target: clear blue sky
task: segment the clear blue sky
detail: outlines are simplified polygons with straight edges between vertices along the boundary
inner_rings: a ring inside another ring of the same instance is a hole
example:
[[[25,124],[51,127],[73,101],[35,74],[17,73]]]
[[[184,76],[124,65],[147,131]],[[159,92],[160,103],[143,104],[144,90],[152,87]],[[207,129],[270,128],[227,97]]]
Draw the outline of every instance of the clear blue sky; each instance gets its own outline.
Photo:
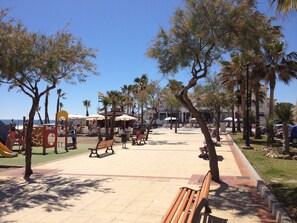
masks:
[[[160,27],[168,28],[169,19],[177,7],[181,4],[182,0],[58,0],[0,0],[0,8],[10,8],[9,16],[21,20],[30,31],[51,34],[63,29],[69,23],[68,30],[82,41],[86,46],[98,49],[97,58],[95,62],[100,75],[89,78],[86,83],[73,85],[63,83],[59,86],[67,95],[67,99],[62,101],[64,105],[63,109],[73,114],[86,114],[82,101],[86,99],[91,100],[90,114],[95,113],[98,106],[97,97],[99,91],[103,93],[110,90],[120,90],[122,86],[132,84],[135,78],[147,72],[150,80],[162,79],[162,75],[158,71],[156,62],[146,57],[145,53],[149,46],[151,41],[156,35]],[[31,104],[30,98],[15,90],[8,92],[7,86],[0,85],[0,100],[1,104],[0,119],[20,119],[28,114]],[[297,44],[296,37],[297,32],[296,13],[291,15],[286,19],[279,19],[277,23],[284,27],[285,39],[288,44],[287,52],[297,51]],[[296,103],[297,96],[296,92],[297,86],[296,80],[287,86],[277,82],[275,97],[279,102],[287,102]],[[53,119],[56,108],[56,90],[52,90],[49,100],[49,108],[50,118]],[[274,10],[268,7],[267,1],[260,1],[259,7],[262,12],[274,15]],[[184,73],[178,75],[175,79],[185,80],[188,74]],[[44,115],[44,97],[39,105],[42,107],[41,114]]]

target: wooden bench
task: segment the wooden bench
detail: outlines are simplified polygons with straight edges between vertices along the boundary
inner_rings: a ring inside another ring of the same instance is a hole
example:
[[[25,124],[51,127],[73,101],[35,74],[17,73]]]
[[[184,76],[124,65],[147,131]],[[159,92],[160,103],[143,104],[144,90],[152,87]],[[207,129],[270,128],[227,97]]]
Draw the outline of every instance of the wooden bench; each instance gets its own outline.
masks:
[[[175,222],[184,223],[189,223],[200,222],[201,216],[201,210],[205,207],[205,213],[209,214],[211,211],[208,204],[208,196],[210,188],[210,184],[212,179],[212,175],[210,171],[209,171],[204,178],[203,182],[200,189],[196,190],[186,187],[180,188],[179,192],[168,210],[164,216],[162,220],[163,223],[171,223]]]
[[[145,134],[141,134],[139,137],[139,140],[138,138],[140,145],[143,141],[143,144],[146,144],[146,135]],[[137,139],[136,135],[133,135],[132,138],[132,145],[135,145],[137,143]]]
[[[114,151],[112,147],[113,147],[113,142],[114,140],[112,139],[110,140],[98,141],[98,142],[95,148],[89,148],[90,152],[91,150],[89,157],[92,157],[93,154],[96,154],[98,158],[99,157],[101,156],[98,154],[98,150],[106,148],[105,153],[109,153],[108,152],[110,149],[113,154],[114,152]]]

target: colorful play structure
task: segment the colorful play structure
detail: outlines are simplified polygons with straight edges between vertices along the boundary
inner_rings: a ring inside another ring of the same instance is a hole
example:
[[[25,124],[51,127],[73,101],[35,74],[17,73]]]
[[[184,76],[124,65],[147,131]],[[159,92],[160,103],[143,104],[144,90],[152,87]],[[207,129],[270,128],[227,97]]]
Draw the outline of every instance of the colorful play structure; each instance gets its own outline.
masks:
[[[12,158],[17,156],[17,154],[12,151],[5,146],[4,144],[7,139],[8,128],[4,123],[0,121],[0,155],[2,155],[4,157],[8,158]]]
[[[2,143],[0,141],[0,155],[1,155],[7,158],[12,158],[17,156],[17,153],[15,153],[9,149]]]
[[[55,126],[47,125],[33,127],[32,136],[32,146],[39,147],[43,147],[43,152],[44,156],[46,153],[46,149],[50,148],[54,148],[57,155],[58,151],[58,138],[59,120],[61,119],[65,121],[63,126],[59,126],[65,130],[64,143],[64,145],[66,152],[68,152],[68,146],[69,146],[67,142],[68,130],[68,114],[67,112],[62,110],[56,115]],[[51,143],[49,139],[50,137],[53,141]],[[63,145],[62,141],[61,143],[61,147]]]
[[[64,147],[67,153],[70,145],[67,143],[68,129],[68,114],[67,112],[62,110],[57,115],[56,113],[56,117],[55,124],[53,125],[33,126],[32,137],[32,146],[35,147],[41,147],[43,148],[43,152],[44,156],[46,153],[46,149],[50,148],[54,148],[57,155],[58,151],[58,143],[60,143],[61,147],[62,147],[64,143]],[[1,137],[2,138],[0,146],[0,155],[10,158],[18,156],[10,150],[4,145],[3,141],[6,141],[8,129],[6,125],[5,127],[2,125],[0,125],[0,129],[4,132]],[[64,138],[64,142],[59,142],[58,141],[58,130],[59,128],[63,128],[65,137]],[[23,123],[23,132],[26,132],[25,117]],[[22,139],[18,140],[22,142],[22,146],[23,146],[25,134],[22,134]],[[61,124],[59,127],[59,120],[63,119],[63,127]],[[2,130],[6,127],[5,131]],[[6,133],[6,138],[5,136]]]

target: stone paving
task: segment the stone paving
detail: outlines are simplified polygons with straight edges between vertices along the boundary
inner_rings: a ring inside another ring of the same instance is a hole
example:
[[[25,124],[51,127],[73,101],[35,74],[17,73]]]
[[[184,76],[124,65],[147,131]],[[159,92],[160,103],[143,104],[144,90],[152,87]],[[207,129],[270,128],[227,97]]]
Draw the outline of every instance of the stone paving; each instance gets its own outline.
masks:
[[[88,153],[68,158],[32,167],[34,172],[30,180],[24,180],[23,175],[24,169],[11,170],[0,173],[0,223],[14,223],[18,222],[31,223],[74,223],[90,222],[103,223],[116,223],[120,222],[131,223],[151,223],[160,222],[178,191],[179,187],[186,186],[198,189],[204,176],[209,169],[208,161],[198,158],[199,146],[203,144],[204,138],[199,128],[180,128],[177,133],[169,129],[154,129],[145,145],[133,146],[129,143],[124,150],[121,145],[114,146],[115,154],[99,158],[89,158]],[[256,188],[256,181],[241,161],[231,140],[226,136],[222,134],[222,146],[216,147],[219,161],[220,176],[224,184],[212,183],[209,200],[213,215],[219,217],[228,219],[228,222],[275,222],[259,198]]]

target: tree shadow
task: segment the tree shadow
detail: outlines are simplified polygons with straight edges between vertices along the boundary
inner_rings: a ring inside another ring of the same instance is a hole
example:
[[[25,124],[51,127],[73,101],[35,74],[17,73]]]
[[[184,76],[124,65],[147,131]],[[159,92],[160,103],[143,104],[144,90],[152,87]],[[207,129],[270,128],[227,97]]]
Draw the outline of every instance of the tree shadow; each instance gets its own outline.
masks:
[[[33,208],[40,206],[48,212],[65,210],[74,206],[67,201],[74,198],[78,199],[89,192],[94,190],[105,193],[115,193],[111,188],[102,188],[101,183],[109,179],[94,180],[88,179],[83,180],[73,177],[68,177],[68,178],[55,175],[41,176],[35,175],[31,178],[24,178],[24,181],[14,178],[8,179],[0,179],[0,201],[1,199],[0,208],[0,218],[5,216],[27,208]]]
[[[189,143],[183,142],[170,142],[166,140],[162,140],[156,141],[156,140],[154,141],[147,141],[147,144],[152,145],[186,145]]]
[[[195,132],[178,132],[175,134],[189,135],[197,135],[197,133]]]
[[[228,212],[231,212],[237,217],[249,215],[254,216],[258,209],[263,209],[263,211],[268,211],[265,209],[265,205],[257,203],[260,201],[255,201],[255,197],[259,196],[255,193],[258,193],[256,188],[246,185],[243,187],[233,187],[222,181],[219,188],[209,191],[213,193],[209,197],[209,203],[211,208],[215,210],[220,210]]]

